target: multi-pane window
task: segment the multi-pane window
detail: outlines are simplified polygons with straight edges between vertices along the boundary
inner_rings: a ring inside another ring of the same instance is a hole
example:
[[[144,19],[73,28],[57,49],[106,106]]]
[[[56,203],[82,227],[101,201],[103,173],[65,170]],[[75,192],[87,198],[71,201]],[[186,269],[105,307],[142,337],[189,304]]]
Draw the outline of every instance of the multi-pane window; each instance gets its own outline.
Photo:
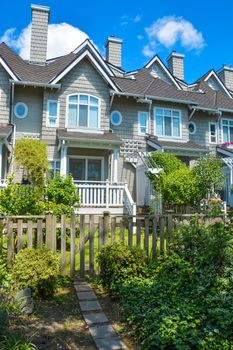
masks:
[[[222,120],[222,128],[223,142],[233,142],[233,120],[226,120],[228,119],[224,120],[226,119]]]
[[[209,123],[209,142],[212,143],[217,143],[217,124],[215,123]]]
[[[103,162],[103,159],[93,158],[69,158],[69,172],[72,176],[75,181],[101,181],[103,176],[103,170],[102,166]]]
[[[54,160],[49,162],[50,164],[50,174],[49,174],[51,178],[54,178],[58,172],[59,175],[60,173],[60,160]]]
[[[49,100],[47,106],[47,126],[57,127],[59,123],[58,121],[59,115],[59,105],[58,101],[54,100]]]
[[[138,130],[139,134],[144,134],[148,133],[148,114],[149,113],[145,112],[140,111],[138,114]]]
[[[181,114],[180,110],[176,110],[160,108],[155,108],[154,111],[155,131],[155,135],[159,136],[168,137],[180,138],[181,136]]]
[[[99,115],[100,103],[98,98],[90,95],[82,94],[75,95],[70,95],[68,98],[68,118],[67,127],[72,128],[89,128],[94,129],[99,128]]]

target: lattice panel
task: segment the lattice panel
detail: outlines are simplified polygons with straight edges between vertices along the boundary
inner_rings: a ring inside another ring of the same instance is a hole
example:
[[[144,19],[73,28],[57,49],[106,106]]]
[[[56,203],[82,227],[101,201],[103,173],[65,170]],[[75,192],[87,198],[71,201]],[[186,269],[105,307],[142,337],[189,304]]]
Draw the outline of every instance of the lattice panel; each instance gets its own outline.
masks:
[[[136,153],[142,149],[142,142],[140,140],[124,139],[123,142],[124,142],[120,149],[120,154],[126,157],[135,153]]]

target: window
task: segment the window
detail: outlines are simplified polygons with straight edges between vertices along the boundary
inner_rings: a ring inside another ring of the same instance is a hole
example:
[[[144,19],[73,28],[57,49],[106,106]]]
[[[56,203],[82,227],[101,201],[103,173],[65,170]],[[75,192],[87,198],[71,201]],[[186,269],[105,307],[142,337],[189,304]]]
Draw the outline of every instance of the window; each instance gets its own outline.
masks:
[[[59,124],[59,119],[58,121],[59,115],[59,105],[58,101],[54,100],[49,100],[47,103],[47,126],[53,127],[57,127]]]
[[[116,126],[120,125],[122,121],[122,116],[120,112],[118,111],[112,111],[111,114],[111,123]]]
[[[94,129],[99,128],[99,115],[100,103],[98,98],[90,95],[80,94],[72,95],[68,96],[68,117],[67,126],[70,128],[89,128]]]
[[[217,124],[215,123],[209,123],[209,142],[212,143],[217,143]]]
[[[155,131],[155,135],[159,136],[168,137],[180,138],[181,136],[181,112],[178,110],[167,109],[159,108],[155,108],[154,111]]]
[[[191,134],[195,134],[196,130],[196,124],[194,122],[190,122],[188,126],[189,132]]]
[[[97,158],[69,158],[69,172],[72,176],[74,180],[79,181],[101,181],[103,178],[103,159]]]
[[[50,174],[49,174],[51,178],[54,178],[57,173],[61,174],[60,173],[60,160],[51,160],[53,161],[49,161],[50,165]]]
[[[138,130],[139,134],[145,135],[144,134],[148,133],[148,112],[141,112],[141,110],[138,114]]]
[[[18,102],[18,104],[17,102],[14,108],[14,112],[15,116],[19,119],[24,119],[28,114],[28,108],[26,104],[22,102]]]
[[[233,142],[233,120],[226,120],[228,119],[224,120],[226,119],[222,120],[222,130],[223,142]]]

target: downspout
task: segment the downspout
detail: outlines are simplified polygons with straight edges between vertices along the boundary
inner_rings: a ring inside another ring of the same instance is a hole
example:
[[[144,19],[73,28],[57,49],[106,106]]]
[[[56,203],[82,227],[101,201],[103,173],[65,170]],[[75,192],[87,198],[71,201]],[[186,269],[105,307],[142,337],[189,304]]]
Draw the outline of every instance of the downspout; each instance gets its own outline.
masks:
[[[10,123],[13,127],[13,133],[12,148],[12,152],[10,162],[10,173],[12,176],[13,172],[13,167],[14,155],[14,151],[16,135],[16,125],[13,121],[14,105],[14,97],[15,89],[14,91],[15,85],[13,81],[11,84],[11,98],[10,115]]]

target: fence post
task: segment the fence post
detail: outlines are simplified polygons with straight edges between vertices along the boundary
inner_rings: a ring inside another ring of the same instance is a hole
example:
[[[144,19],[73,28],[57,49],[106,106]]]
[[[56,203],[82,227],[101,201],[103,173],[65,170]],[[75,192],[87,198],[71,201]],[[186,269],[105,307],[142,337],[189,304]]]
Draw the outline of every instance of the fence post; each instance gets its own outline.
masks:
[[[28,248],[32,248],[33,244],[33,229],[32,224],[33,226],[32,220],[29,220],[27,224],[28,228],[27,226],[27,246]]]
[[[147,257],[149,254],[149,219],[147,216],[145,219],[145,225],[144,240],[144,249],[146,253]]]
[[[165,219],[162,215],[160,218],[160,255],[163,255],[164,253],[164,233],[165,223]]]
[[[98,239],[98,249],[99,253],[103,244],[103,234],[104,220],[102,216],[100,216],[99,219],[99,223],[98,232],[99,230],[98,234],[99,232]]]
[[[38,219],[37,222],[37,248],[41,249],[43,245],[43,238],[42,223],[43,223],[42,219]]]
[[[157,216],[154,216],[153,219],[153,223],[152,240],[152,259],[153,261],[156,260],[157,254],[157,232],[158,220]]]
[[[61,218],[61,270],[62,274],[63,274],[65,270],[66,258],[66,215],[62,215]]]
[[[133,244],[133,218],[131,217],[129,217],[128,222],[128,244],[130,248]]]
[[[103,236],[103,243],[106,244],[108,243],[108,238],[109,224],[110,214],[109,212],[105,212],[103,213],[104,217],[104,221]]]
[[[51,249],[52,235],[52,215],[50,214],[46,216],[46,236],[45,243],[47,248]]]
[[[7,224],[7,262],[9,266],[12,264],[13,256],[13,226],[12,219],[8,219]]]
[[[139,248],[141,245],[141,220],[138,218],[136,222],[136,227],[137,225],[136,230],[136,244]]]
[[[172,239],[173,223],[173,217],[170,213],[168,216],[167,234],[167,245],[166,245],[168,252],[170,249],[170,244]]]
[[[123,244],[124,244],[125,240],[125,231],[124,218],[122,218],[120,224],[120,239]]]
[[[116,236],[116,217],[112,217],[111,222],[111,241],[114,242],[115,242]]]
[[[84,215],[80,215],[80,225],[79,223],[80,231],[80,276],[83,277],[85,273],[85,243],[84,238],[85,240],[84,234],[85,236],[85,230],[84,219],[85,219]]]
[[[71,223],[70,240],[70,273],[71,277],[74,276],[75,270],[75,214],[72,214],[71,217]]]
[[[95,230],[94,223],[94,215],[90,215],[90,227],[89,244],[89,271],[92,276],[94,273],[94,234]]]
[[[19,252],[22,248],[23,244],[22,243],[22,239],[23,227],[22,229],[23,220],[21,219],[19,219],[17,223],[17,252]]]

